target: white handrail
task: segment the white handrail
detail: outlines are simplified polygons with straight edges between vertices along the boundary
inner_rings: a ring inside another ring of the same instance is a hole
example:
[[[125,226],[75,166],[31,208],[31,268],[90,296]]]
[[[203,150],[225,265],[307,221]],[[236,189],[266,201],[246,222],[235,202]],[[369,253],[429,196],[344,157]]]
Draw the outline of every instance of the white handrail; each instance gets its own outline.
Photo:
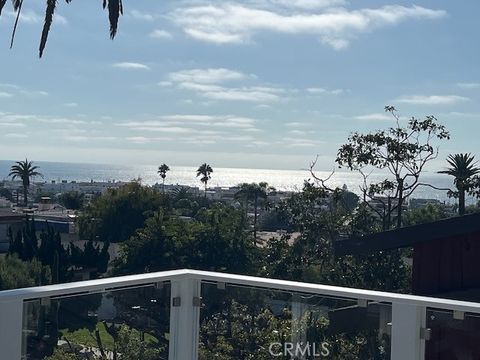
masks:
[[[38,287],[11,290],[0,292],[0,303],[6,301],[22,301],[40,298],[74,295],[79,293],[100,292],[111,290],[118,288],[139,286],[186,278],[209,282],[215,282],[274,290],[312,294],[343,298],[358,299],[381,302],[441,309],[475,313],[480,313],[480,303],[411,295],[332,286],[264,278],[240,275],[190,270],[178,270],[100,279],[95,280]]]

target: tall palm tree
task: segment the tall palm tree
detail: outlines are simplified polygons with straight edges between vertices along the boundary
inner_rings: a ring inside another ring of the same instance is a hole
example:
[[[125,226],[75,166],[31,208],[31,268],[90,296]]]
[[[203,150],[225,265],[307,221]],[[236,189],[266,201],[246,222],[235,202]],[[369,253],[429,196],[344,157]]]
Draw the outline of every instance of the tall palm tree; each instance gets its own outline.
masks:
[[[26,160],[24,161],[19,161],[12,165],[8,176],[14,179],[18,178],[22,180],[24,199],[24,205],[27,206],[28,204],[28,189],[30,185],[30,180],[32,177],[39,176],[44,177],[41,173],[37,171],[40,168],[37,166],[33,166],[33,162]]]
[[[158,168],[158,174],[162,179],[162,192],[165,193],[165,187],[164,189],[165,184],[165,180],[167,175],[167,172],[170,171],[169,165],[163,164]]]
[[[123,16],[123,7],[122,0],[103,0],[103,9],[108,8],[110,27],[110,36],[112,40],[117,33],[118,23],[121,14]],[[41,36],[39,51],[39,56],[42,57],[45,48],[55,12],[58,0],[46,0],[46,6],[44,24]],[[12,0],[13,11],[17,13],[15,22],[12,33],[10,46],[12,47],[14,40],[24,1],[25,0]],[[4,7],[6,4],[7,0],[0,0],[0,17]],[[65,0],[66,3],[69,3],[73,0]]]
[[[240,185],[240,190],[235,194],[235,198],[244,200],[247,208],[250,201],[254,208],[254,224],[253,228],[254,240],[257,241],[257,233],[258,211],[261,204],[265,204],[269,193],[275,191],[275,188],[271,187],[265,182],[257,183],[245,183]]]
[[[201,176],[200,180],[203,184],[204,182],[205,190],[205,196],[206,198],[207,190],[207,186],[208,182],[211,178],[211,173],[213,173],[213,169],[212,168],[209,164],[205,163],[204,162],[197,170],[197,177]]]
[[[476,163],[474,155],[470,153],[465,153],[463,154],[450,154],[447,159],[449,166],[446,170],[439,171],[440,174],[446,174],[454,177],[454,184],[458,190],[459,206],[459,214],[464,216],[465,212],[465,194],[469,187],[469,181],[472,177],[480,172],[480,168],[476,167]]]

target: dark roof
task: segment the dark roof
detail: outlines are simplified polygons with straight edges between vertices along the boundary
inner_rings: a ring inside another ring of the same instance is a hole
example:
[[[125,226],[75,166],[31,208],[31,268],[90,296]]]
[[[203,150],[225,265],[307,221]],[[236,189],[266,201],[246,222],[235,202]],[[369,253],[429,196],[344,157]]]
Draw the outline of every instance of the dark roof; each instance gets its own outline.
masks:
[[[25,219],[25,215],[20,213],[16,213],[12,212],[9,208],[8,210],[0,209],[0,223],[6,224],[5,223],[21,222]]]
[[[342,256],[352,254],[362,254],[385,250],[412,247],[416,244],[442,239],[462,236],[475,233],[480,233],[480,213],[454,217],[429,223],[406,227],[359,237],[354,237],[343,240],[337,240],[335,243],[335,255]]]

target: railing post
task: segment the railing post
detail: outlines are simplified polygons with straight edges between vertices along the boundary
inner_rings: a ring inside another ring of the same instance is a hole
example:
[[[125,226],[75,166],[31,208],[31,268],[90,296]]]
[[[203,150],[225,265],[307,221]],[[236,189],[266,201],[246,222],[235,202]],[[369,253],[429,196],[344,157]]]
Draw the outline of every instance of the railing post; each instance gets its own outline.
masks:
[[[22,338],[23,316],[23,302],[20,300],[16,300],[12,301],[0,301],[0,358],[5,359],[22,359]]]
[[[391,360],[424,360],[425,356],[425,340],[423,339],[421,334],[426,322],[426,308],[418,306],[393,303],[392,310],[392,329],[391,352]]]
[[[200,314],[201,281],[185,277],[171,282],[170,329],[169,360],[198,360],[198,355],[199,328]]]

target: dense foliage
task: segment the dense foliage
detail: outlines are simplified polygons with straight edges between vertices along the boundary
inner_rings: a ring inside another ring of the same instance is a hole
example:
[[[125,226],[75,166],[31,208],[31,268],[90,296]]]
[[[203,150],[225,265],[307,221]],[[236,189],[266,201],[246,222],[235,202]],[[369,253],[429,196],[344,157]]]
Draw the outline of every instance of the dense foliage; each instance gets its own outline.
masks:
[[[158,271],[183,268],[191,268],[205,270],[226,271],[236,273],[255,273],[254,254],[258,251],[247,239],[243,213],[227,205],[216,204],[209,208],[202,208],[192,218],[183,218],[162,210],[146,221],[145,227],[137,231],[129,240],[122,244],[122,255],[120,260],[117,264],[117,270],[121,273],[140,273],[150,271]]]
[[[102,273],[106,272],[110,257],[108,251],[109,246],[108,243],[101,245],[94,245],[92,241],[85,242],[84,249],[80,249],[72,244],[68,246],[63,246],[60,235],[50,227],[40,233],[38,239],[34,221],[27,219],[24,226],[23,230],[15,234],[9,233],[10,241],[9,254],[14,255],[25,261],[38,261],[43,265],[48,267],[51,271],[53,283],[61,283],[71,281],[73,277],[75,269],[91,269],[93,274]]]
[[[0,257],[0,291],[4,290],[36,286],[47,285],[51,283],[51,276],[50,269],[47,267],[42,265],[40,261],[36,260],[28,261],[23,261],[15,256],[9,256],[5,257]]]
[[[58,198],[58,202],[66,208],[72,210],[79,210],[83,208],[84,203],[85,199],[85,195],[82,193],[74,191],[70,192],[68,192],[61,194]]]
[[[150,217],[161,208],[169,208],[168,199],[150,188],[142,186],[139,182],[132,182],[118,189],[110,189],[103,195],[88,205],[79,220],[80,237],[85,239],[115,243],[127,241],[134,234],[136,230],[143,227],[146,219]]]

